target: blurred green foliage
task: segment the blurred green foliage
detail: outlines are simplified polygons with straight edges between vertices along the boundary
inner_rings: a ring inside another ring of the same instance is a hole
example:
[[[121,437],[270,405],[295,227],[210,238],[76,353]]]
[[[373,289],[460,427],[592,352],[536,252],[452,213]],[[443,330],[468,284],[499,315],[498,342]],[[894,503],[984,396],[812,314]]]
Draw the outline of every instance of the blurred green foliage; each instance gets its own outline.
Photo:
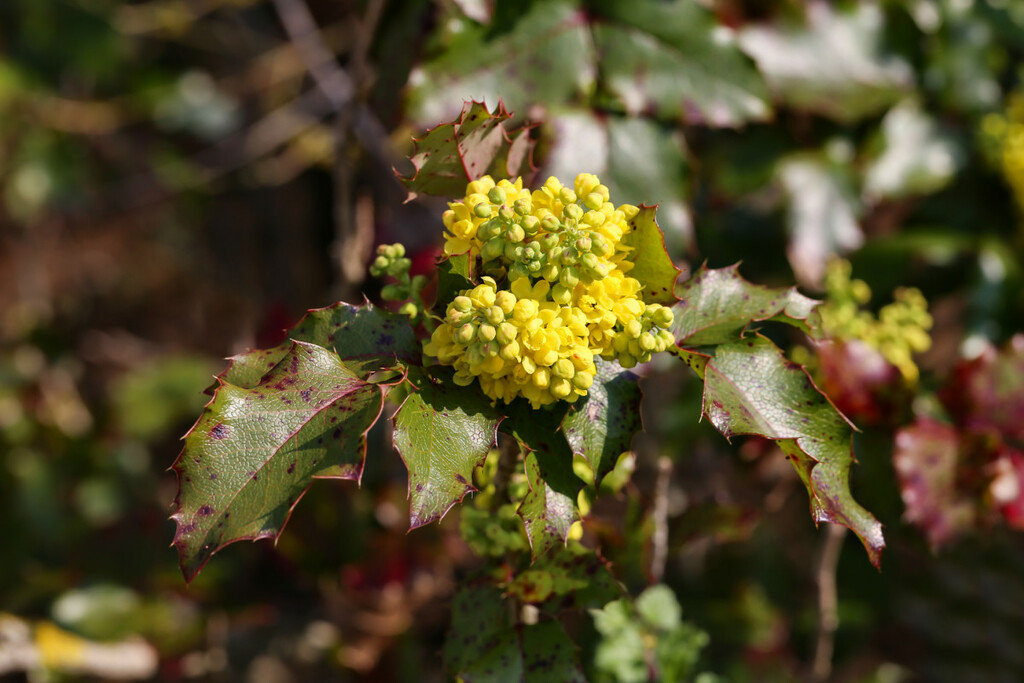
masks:
[[[892,462],[896,429],[923,415],[968,428],[936,395],[961,365],[1011,341],[1024,319],[1018,126],[1024,40],[1024,6],[1012,0],[808,3],[719,0],[709,3],[599,0],[402,2],[301,0],[7,0],[0,4],[0,513],[3,522],[0,609],[101,642],[141,635],[159,651],[158,680],[449,680],[440,654],[456,584],[478,567],[453,518],[406,535],[406,480],[397,455],[371,459],[360,486],[321,481],[311,489],[278,545],[233,546],[185,590],[170,549],[171,464],[223,356],[270,344],[307,308],[379,293],[364,277],[375,243],[408,244],[414,274],[429,266],[440,238],[440,206],[405,198],[393,174],[413,135],[456,114],[465,99],[502,100],[520,119],[538,122],[535,164],[551,175],[597,172],[621,201],[656,203],[671,253],[682,266],[740,263],[745,278],[822,296],[828,258],[842,255],[875,295],[875,314],[897,287],[916,287],[926,296],[933,321],[931,349],[915,358],[921,379],[909,388],[897,371],[853,378],[869,391],[855,446],[854,493],[885,524],[889,546],[878,574],[850,544],[840,556],[833,681],[1014,681],[1024,674],[1021,538],[1012,514],[959,532],[934,553],[923,530],[904,517],[907,502]],[[817,622],[815,565],[822,541],[807,521],[805,493],[782,456],[757,439],[724,441],[693,417],[700,414],[700,387],[672,365],[645,382],[644,436],[635,440],[632,478],[616,470],[616,491],[599,494],[585,525],[583,543],[598,546],[636,599],[569,626],[590,671],[627,681],[651,655],[664,671],[714,671],[727,680],[786,681],[804,679],[814,656]],[[961,488],[1008,511],[1005,462],[1015,463],[1022,444],[999,431],[999,449],[960,450]],[[515,527],[468,506],[463,519],[483,553],[523,546]],[[663,504],[668,552],[656,611],[642,611],[658,524],[655,501]],[[307,10],[331,59],[321,63],[285,16]],[[333,78],[350,83],[347,107],[325,94]],[[1024,390],[1008,378],[997,395],[1018,402]],[[659,455],[672,462],[672,475],[659,495]],[[764,327],[779,343],[802,342],[794,331]],[[849,371],[861,365],[842,354],[822,361]],[[370,448],[390,454],[384,431],[370,433]],[[551,621],[530,632],[550,636]]]

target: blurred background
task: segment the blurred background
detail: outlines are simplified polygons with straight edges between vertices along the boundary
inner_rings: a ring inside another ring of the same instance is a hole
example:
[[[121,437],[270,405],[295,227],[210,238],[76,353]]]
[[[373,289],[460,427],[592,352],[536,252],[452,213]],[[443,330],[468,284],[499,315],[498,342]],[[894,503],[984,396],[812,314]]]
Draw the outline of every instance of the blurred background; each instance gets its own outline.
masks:
[[[404,241],[422,273],[434,265],[444,202],[405,199],[393,169],[408,173],[413,136],[456,116],[467,98],[505,104],[519,123],[533,122],[540,176],[597,172],[618,202],[655,203],[670,252],[682,267],[731,265],[755,283],[799,287],[835,307],[834,346],[800,351],[821,385],[858,425],[853,494],[885,524],[889,548],[877,573],[853,538],[813,528],[803,487],[782,455],[758,440],[726,440],[700,421],[700,384],[669,361],[652,369],[646,381],[648,435],[636,440],[636,474],[620,495],[599,504],[587,525],[634,594],[650,581],[652,533],[660,514],[670,530],[662,569],[688,620],[711,636],[700,667],[730,681],[1016,681],[1024,679],[1024,382],[1022,255],[1024,251],[1024,4],[1010,0],[925,0],[865,2],[585,0],[4,0],[0,5],[0,622],[0,680],[448,681],[440,656],[453,588],[476,564],[459,533],[458,514],[407,535],[406,477],[383,429],[372,432],[363,485],[326,481],[313,485],[278,543],[237,544],[221,552],[189,587],[179,574],[169,516],[177,485],[169,468],[227,355],[277,342],[306,309],[378,295],[365,269],[376,244]],[[819,642],[819,595],[835,581],[838,631]],[[929,301],[931,343],[906,331],[928,327],[902,287],[917,287]]]

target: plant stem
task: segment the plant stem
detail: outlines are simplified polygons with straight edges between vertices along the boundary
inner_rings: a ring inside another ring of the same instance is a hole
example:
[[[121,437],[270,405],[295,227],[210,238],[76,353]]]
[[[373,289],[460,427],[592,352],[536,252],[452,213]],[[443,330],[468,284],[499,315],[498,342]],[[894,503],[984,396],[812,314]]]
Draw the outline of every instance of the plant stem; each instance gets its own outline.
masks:
[[[663,456],[658,459],[653,515],[654,529],[652,536],[652,550],[650,576],[652,583],[660,583],[663,577],[667,558],[668,532],[667,520],[668,512],[668,493],[672,470],[672,461],[667,457]]]
[[[832,671],[835,633],[839,623],[837,603],[836,573],[843,542],[848,532],[847,527],[829,523],[819,556],[815,579],[818,591],[818,630],[811,670],[809,677],[810,683],[823,683],[830,678]]]

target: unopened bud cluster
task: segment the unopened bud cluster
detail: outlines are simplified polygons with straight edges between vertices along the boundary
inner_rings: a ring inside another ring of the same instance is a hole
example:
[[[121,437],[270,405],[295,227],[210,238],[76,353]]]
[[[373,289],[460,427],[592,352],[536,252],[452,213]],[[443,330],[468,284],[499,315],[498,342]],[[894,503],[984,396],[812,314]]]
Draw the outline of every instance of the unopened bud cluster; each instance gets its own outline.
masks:
[[[392,276],[396,281],[383,286],[381,290],[381,298],[387,301],[402,301],[406,302],[398,311],[415,319],[419,314],[420,308],[419,295],[426,283],[426,279],[423,275],[410,276],[411,260],[407,258],[404,245],[400,243],[385,245],[378,245],[377,254],[369,269],[370,274],[376,277]]]
[[[585,395],[596,377],[595,356],[616,360],[626,368],[651,360],[652,355],[673,345],[671,309],[641,300],[642,283],[626,274],[632,269],[631,250],[622,240],[639,209],[630,205],[613,206],[608,189],[593,174],[580,174],[570,189],[551,177],[536,191],[523,190],[521,179],[494,182],[489,176],[468,184],[465,198],[450,204],[444,215],[446,254],[470,254],[485,274],[479,286],[462,292],[448,305],[443,323],[437,327],[424,351],[456,369],[455,381],[465,386],[477,380],[488,397],[508,402],[522,395],[536,408],[560,400],[572,402]]]
[[[912,382],[920,375],[912,354],[928,350],[932,344],[928,332],[933,323],[925,297],[917,288],[899,287],[894,292],[895,301],[882,307],[876,316],[860,307],[871,301],[871,290],[863,280],[851,280],[851,264],[843,260],[835,260],[829,264],[826,276],[827,302],[819,308],[824,328],[829,336],[838,339],[856,339],[879,351],[884,358],[901,371],[905,379]]]

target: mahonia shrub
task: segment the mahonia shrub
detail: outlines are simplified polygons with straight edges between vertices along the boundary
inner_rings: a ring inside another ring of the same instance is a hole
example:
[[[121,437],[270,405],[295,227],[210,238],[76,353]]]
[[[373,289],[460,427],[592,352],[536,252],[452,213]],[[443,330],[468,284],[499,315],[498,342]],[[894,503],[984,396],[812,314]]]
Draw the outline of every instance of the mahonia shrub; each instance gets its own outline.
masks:
[[[433,277],[412,276],[403,245],[380,245],[370,273],[388,280],[380,292],[394,311],[366,302],[311,310],[280,346],[241,353],[218,378],[210,401],[189,434],[174,468],[179,477],[175,542],[186,579],[192,579],[213,554],[234,541],[277,537],[306,489],[319,477],[360,481],[366,456],[366,434],[393,403],[393,442],[408,471],[411,528],[437,521],[470,493],[476,494],[460,520],[464,539],[491,564],[460,588],[452,603],[451,634],[443,656],[453,674],[468,678],[541,670],[553,680],[582,680],[577,651],[557,618],[562,609],[591,610],[603,638],[629,632],[629,646],[597,648],[600,671],[649,665],[675,676],[687,676],[705,639],[669,602],[661,613],[645,598],[634,604],[599,554],[580,543],[581,523],[596,496],[621,489],[629,479],[631,441],[640,428],[641,393],[633,370],[660,352],[672,353],[703,382],[703,416],[725,436],[756,435],[774,441],[807,487],[812,519],[850,527],[877,566],[884,543],[878,521],[853,500],[849,487],[853,427],[806,373],[756,328],[780,322],[819,340],[825,335],[816,302],[791,288],[766,288],[743,280],[736,267],[697,270],[681,282],[656,221],[656,207],[618,203],[598,177],[584,172],[567,184],[553,177],[531,188],[530,132],[507,130],[508,112],[468,102],[457,120],[434,129],[417,142],[413,175],[403,179],[412,196],[431,193],[451,200],[436,226],[445,252]],[[688,642],[685,658],[672,642]]]

